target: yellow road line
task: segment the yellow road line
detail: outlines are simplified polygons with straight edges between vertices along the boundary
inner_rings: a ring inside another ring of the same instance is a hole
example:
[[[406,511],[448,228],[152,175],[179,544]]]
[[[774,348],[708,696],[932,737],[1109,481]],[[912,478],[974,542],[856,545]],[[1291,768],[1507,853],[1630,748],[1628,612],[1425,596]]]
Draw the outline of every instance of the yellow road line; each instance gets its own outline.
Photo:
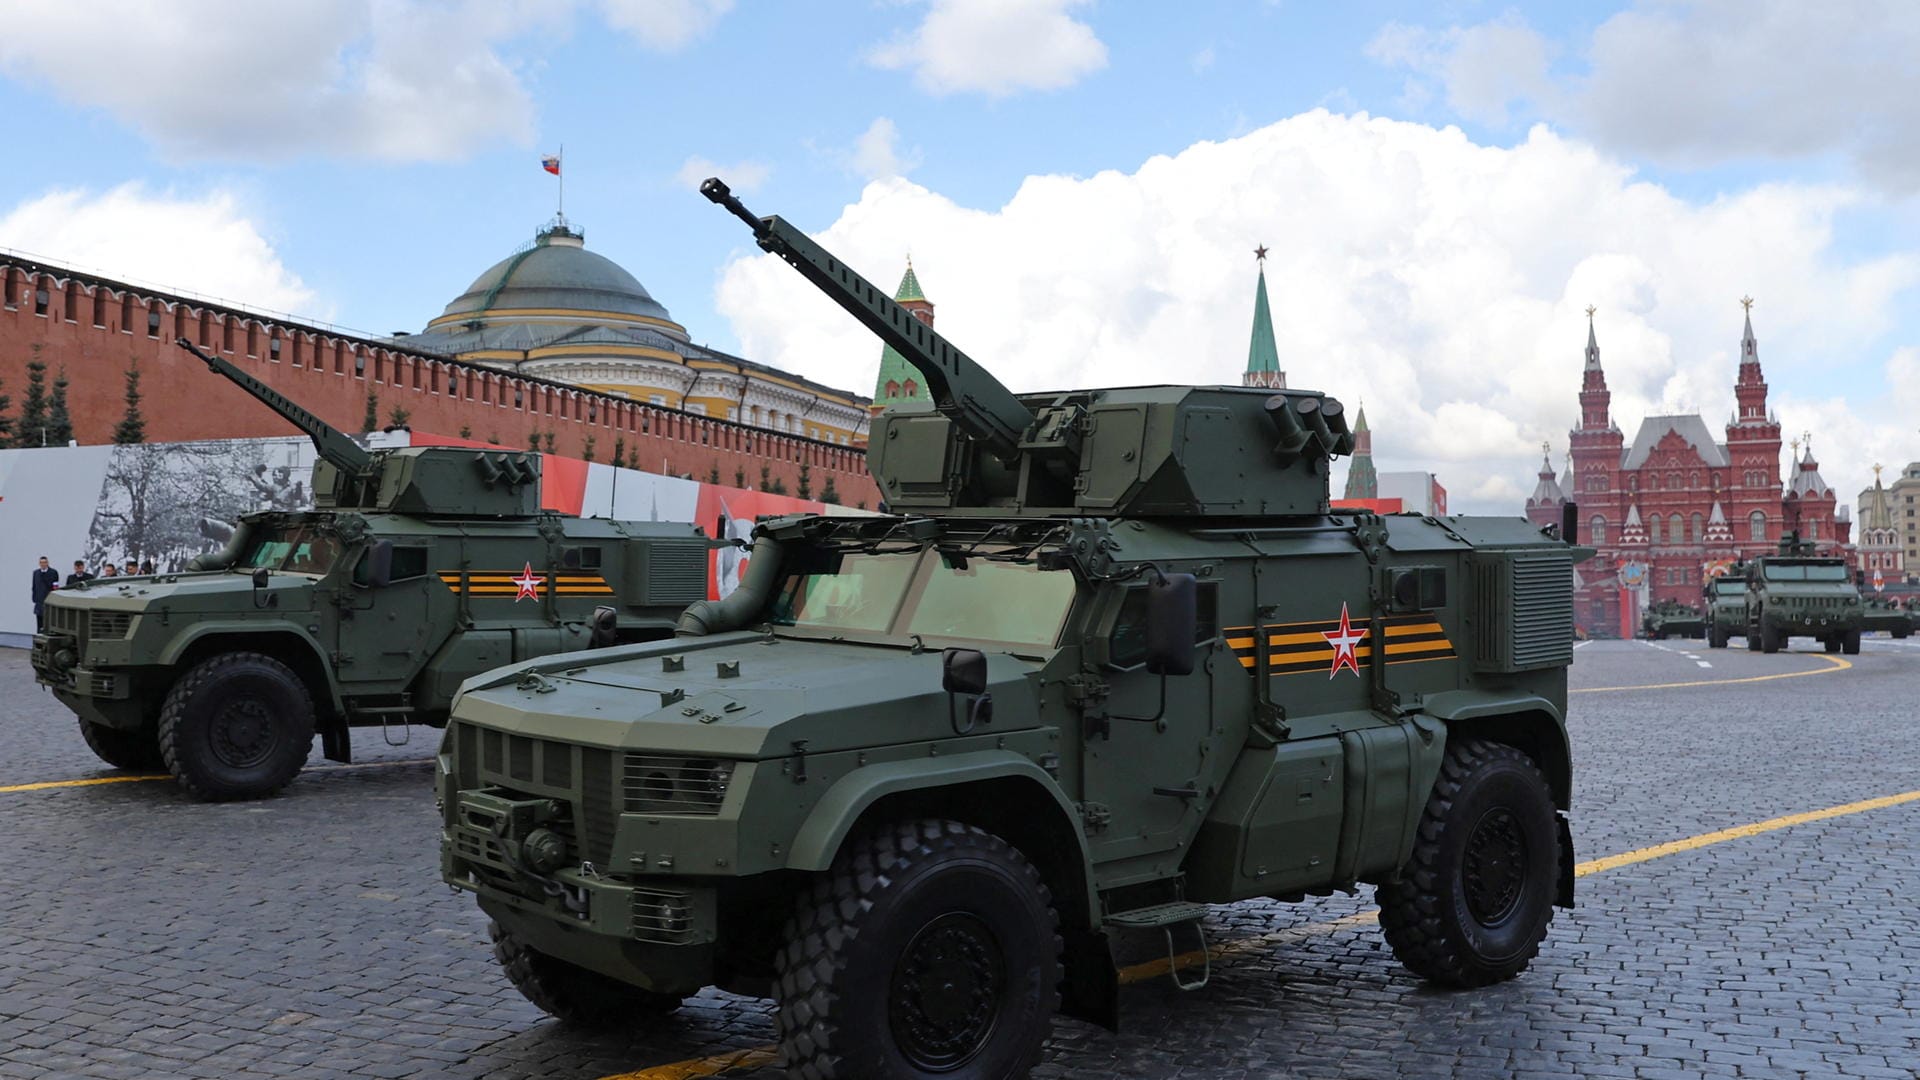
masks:
[[[1709,846],[1805,824],[1920,801],[1920,791],[1911,791],[1763,821],[1694,836],[1576,864],[1575,877],[1584,877]],[[1216,960],[1376,922],[1379,914],[1375,909],[1332,920],[1288,928],[1122,968],[1118,974],[1119,985],[1131,985],[1200,964],[1203,959]],[[671,1063],[608,1076],[600,1080],[679,1080],[717,1075],[734,1069],[757,1068],[777,1063],[777,1047],[769,1046],[729,1054]]]
[[[1840,657],[1823,654],[1811,654],[1816,659],[1825,661],[1833,666],[1798,671],[1740,678],[1718,679],[1639,685],[1583,688],[1569,688],[1568,694],[1630,691],[1738,684],[1829,674],[1853,667],[1852,663]]]
[[[124,783],[168,781],[173,779],[171,775],[161,774],[154,775],[142,774],[138,775],[120,775],[0,786],[0,794],[72,788]],[[433,758],[402,759],[346,764],[319,765],[302,771],[306,772],[321,772],[342,771],[432,763]]]

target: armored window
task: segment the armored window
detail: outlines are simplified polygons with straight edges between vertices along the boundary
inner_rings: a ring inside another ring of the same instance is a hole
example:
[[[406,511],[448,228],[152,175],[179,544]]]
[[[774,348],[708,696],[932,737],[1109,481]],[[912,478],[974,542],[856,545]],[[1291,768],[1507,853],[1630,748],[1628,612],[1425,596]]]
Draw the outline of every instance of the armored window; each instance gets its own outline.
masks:
[[[1144,585],[1127,589],[1108,639],[1108,664],[1114,667],[1133,668],[1145,663],[1147,648],[1147,590]],[[1196,596],[1196,621],[1195,644],[1200,645],[1212,641],[1218,634],[1217,600],[1219,583],[1209,581],[1198,584]]]
[[[393,549],[390,576],[391,581],[398,581],[425,576],[428,571],[429,559],[429,549],[425,547],[397,546]]]

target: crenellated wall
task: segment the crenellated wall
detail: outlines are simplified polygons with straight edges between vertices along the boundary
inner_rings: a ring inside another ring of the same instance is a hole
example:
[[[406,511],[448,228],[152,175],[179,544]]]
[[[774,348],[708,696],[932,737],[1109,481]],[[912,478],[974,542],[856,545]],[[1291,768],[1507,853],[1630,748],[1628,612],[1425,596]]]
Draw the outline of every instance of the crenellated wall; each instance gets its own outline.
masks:
[[[880,496],[866,468],[864,451],[405,350],[391,344],[158,292],[0,254],[0,392],[13,398],[8,414],[18,419],[30,360],[46,362],[49,382],[64,368],[75,438],[83,444],[108,442],[124,411],[124,372],[137,362],[149,442],[288,434],[287,423],[172,343],[182,337],[225,357],[341,430],[360,431],[370,391],[383,424],[395,407],[406,410],[413,429],[455,436],[467,428],[472,438],[524,449],[535,435],[552,434],[555,453],[585,458],[591,437],[593,459],[608,463],[622,439],[628,465],[706,481],[716,469],[721,483],[760,486],[762,466],[792,494],[799,494],[801,464],[810,467],[810,492],[818,498],[830,476],[842,504],[877,508]],[[21,445],[32,445],[32,433],[15,432]]]

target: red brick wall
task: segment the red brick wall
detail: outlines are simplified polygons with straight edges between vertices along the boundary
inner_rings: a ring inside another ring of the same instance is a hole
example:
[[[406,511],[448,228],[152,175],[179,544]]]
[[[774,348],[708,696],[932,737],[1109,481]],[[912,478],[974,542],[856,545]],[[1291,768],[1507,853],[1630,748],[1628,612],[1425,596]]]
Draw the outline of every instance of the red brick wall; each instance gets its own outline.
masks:
[[[132,362],[139,366],[148,441],[283,435],[291,430],[284,420],[172,343],[180,336],[221,355],[343,431],[360,431],[369,391],[376,394],[382,424],[396,406],[407,411],[414,430],[454,435],[466,425],[474,438],[524,449],[533,433],[552,433],[558,454],[582,458],[591,435],[596,461],[612,462],[616,439],[623,439],[629,466],[706,480],[715,467],[727,485],[741,469],[748,486],[759,487],[761,466],[798,495],[800,464],[809,463],[812,496],[818,499],[830,475],[844,505],[877,508],[880,498],[861,451],[392,349],[379,343],[66,274],[60,269],[0,259],[0,392],[13,398],[9,415],[19,417],[29,361],[46,362],[49,384],[64,367],[75,438],[82,444],[107,443],[124,410],[124,373]]]

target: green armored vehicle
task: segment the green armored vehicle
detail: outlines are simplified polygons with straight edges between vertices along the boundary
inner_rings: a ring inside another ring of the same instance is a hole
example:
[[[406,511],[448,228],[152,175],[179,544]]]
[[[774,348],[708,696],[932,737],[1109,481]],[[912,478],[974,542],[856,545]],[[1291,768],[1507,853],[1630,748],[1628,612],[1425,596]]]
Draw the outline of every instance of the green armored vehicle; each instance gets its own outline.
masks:
[[[1328,462],[1354,445],[1340,404],[1314,391],[1168,386],[1017,395],[782,218],[755,218],[714,179],[702,191],[924,373],[932,407],[895,407],[877,417],[868,456],[893,515],[865,520],[796,515],[760,524],[739,591],[687,610],[678,640],[533,661],[471,680],[456,701],[438,762],[444,880],[477,896],[506,975],[534,1002],[567,1022],[633,1025],[708,985],[774,998],[786,1069],[807,1078],[1025,1075],[1057,1010],[1115,1026],[1119,989],[1110,936],[1148,930],[1198,943],[1207,906],[1255,897],[1295,899],[1376,882],[1386,940],[1414,973],[1447,986],[1485,986],[1523,971],[1573,890],[1565,672],[1572,653],[1571,565],[1584,551],[1520,519],[1329,514]]]
[[[1747,603],[1747,564],[1739,561],[1719,575],[1709,577],[1703,588],[1707,642],[1711,648],[1726,648],[1731,635],[1745,635],[1748,626]]]
[[[1669,637],[1688,638],[1703,638],[1706,633],[1706,620],[1700,611],[1676,601],[1668,600],[1655,604],[1642,615],[1642,634],[1648,640],[1663,640]]]
[[[37,678],[78,715],[83,737],[100,758],[122,769],[170,771],[191,794],[204,799],[260,798],[281,788],[301,770],[317,732],[328,759],[351,761],[350,727],[373,724],[399,732],[412,722],[439,727],[462,680],[502,664],[588,646],[666,637],[681,609],[706,595],[711,544],[691,525],[572,518],[541,510],[538,454],[446,448],[409,448],[371,452],[221,358],[208,355],[180,344],[288,418],[311,437],[320,453],[313,471],[314,510],[247,515],[222,551],[196,560],[190,573],[102,580],[53,594],[31,655]]]
[[[1877,597],[1863,601],[1862,632],[1876,631],[1888,633],[1891,637],[1903,639],[1913,634],[1916,622],[1915,615],[1897,600]]]
[[[1774,654],[1795,636],[1814,637],[1823,643],[1827,652],[1859,653],[1863,619],[1863,601],[1844,558],[1813,556],[1813,545],[1791,532],[1780,540],[1777,553],[1756,558],[1748,570],[1748,649]]]

